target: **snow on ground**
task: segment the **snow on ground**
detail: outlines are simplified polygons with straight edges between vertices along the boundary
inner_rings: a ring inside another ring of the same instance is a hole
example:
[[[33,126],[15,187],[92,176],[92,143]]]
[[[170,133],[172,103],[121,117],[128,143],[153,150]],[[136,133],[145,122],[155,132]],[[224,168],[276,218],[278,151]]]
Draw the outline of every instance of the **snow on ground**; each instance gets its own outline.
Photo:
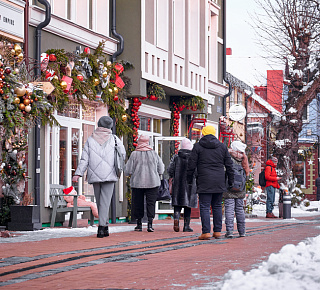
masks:
[[[296,245],[290,244],[285,245],[280,251],[281,252],[271,254],[266,262],[262,262],[259,267],[244,273],[242,270],[231,270],[224,275],[223,281],[216,284],[214,288],[208,286],[207,288],[199,288],[197,289],[241,290],[256,289],[263,290],[278,289],[287,290],[310,289],[320,289],[320,273],[319,269],[320,263],[320,236],[308,239]]]

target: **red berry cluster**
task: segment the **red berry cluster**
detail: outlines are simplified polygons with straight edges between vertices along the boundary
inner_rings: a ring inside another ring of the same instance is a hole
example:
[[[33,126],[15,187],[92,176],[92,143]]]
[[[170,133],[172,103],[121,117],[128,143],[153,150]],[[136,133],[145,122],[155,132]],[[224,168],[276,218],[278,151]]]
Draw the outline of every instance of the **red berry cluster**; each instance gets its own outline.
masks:
[[[133,105],[131,111],[131,119],[134,125],[133,130],[134,130],[133,137],[133,146],[137,147],[138,131],[140,124],[140,119],[138,116],[138,112],[141,105],[142,104],[139,98],[135,97],[134,99],[133,97]]]
[[[179,127],[180,113],[183,109],[183,107],[177,107],[176,103],[173,103],[174,108],[173,115],[174,119],[173,122],[173,132],[174,132],[173,136],[179,136]],[[180,142],[176,141],[175,142],[175,155],[176,153],[177,155]]]

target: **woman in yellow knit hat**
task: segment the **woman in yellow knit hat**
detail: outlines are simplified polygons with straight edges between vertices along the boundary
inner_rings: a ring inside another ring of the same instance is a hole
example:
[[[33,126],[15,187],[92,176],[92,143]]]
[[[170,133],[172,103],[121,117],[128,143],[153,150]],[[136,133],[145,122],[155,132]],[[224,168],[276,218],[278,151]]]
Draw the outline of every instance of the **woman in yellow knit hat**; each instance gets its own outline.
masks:
[[[220,238],[222,226],[222,196],[223,192],[227,191],[225,177],[225,173],[227,174],[229,186],[232,186],[234,179],[233,162],[226,146],[215,137],[216,129],[212,126],[207,126],[202,129],[202,134],[203,136],[198,143],[194,144],[188,164],[187,173],[187,180],[190,185],[195,171],[197,168],[197,192],[199,196],[200,213],[202,226],[202,233],[199,237],[200,240],[207,240],[211,238],[210,232],[211,228],[210,221],[210,206],[212,207],[213,219],[213,238]]]

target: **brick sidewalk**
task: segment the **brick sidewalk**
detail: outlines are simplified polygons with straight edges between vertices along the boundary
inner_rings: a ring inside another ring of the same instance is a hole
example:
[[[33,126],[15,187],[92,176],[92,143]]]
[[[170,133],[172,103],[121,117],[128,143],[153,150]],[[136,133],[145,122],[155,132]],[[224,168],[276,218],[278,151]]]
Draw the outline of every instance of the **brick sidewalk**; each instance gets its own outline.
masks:
[[[147,233],[145,225],[142,233],[133,231],[111,234],[108,238],[98,239],[95,235],[84,237],[60,238],[34,242],[0,244],[2,260],[0,260],[0,285],[6,289],[185,289],[203,287],[212,288],[213,283],[217,281],[229,270],[239,269],[247,271],[259,263],[267,259],[270,254],[277,252],[285,245],[289,243],[296,244],[307,238],[320,235],[320,215],[292,220],[268,219],[262,218],[251,220],[247,218],[247,236],[243,238],[226,239],[203,241],[197,239],[201,231],[201,224],[199,219],[191,220],[194,233],[173,232],[173,220],[163,220],[155,221],[155,233]]]

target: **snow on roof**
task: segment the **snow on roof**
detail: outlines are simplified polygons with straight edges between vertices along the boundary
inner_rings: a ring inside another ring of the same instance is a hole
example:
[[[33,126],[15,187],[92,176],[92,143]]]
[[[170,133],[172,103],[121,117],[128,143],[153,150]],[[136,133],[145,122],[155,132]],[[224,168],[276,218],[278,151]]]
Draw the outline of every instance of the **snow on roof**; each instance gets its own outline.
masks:
[[[281,112],[280,112],[277,110],[271,105],[269,103],[259,96],[257,94],[253,93],[251,97],[253,99],[268,110],[275,115],[279,117],[283,116],[282,115]]]

